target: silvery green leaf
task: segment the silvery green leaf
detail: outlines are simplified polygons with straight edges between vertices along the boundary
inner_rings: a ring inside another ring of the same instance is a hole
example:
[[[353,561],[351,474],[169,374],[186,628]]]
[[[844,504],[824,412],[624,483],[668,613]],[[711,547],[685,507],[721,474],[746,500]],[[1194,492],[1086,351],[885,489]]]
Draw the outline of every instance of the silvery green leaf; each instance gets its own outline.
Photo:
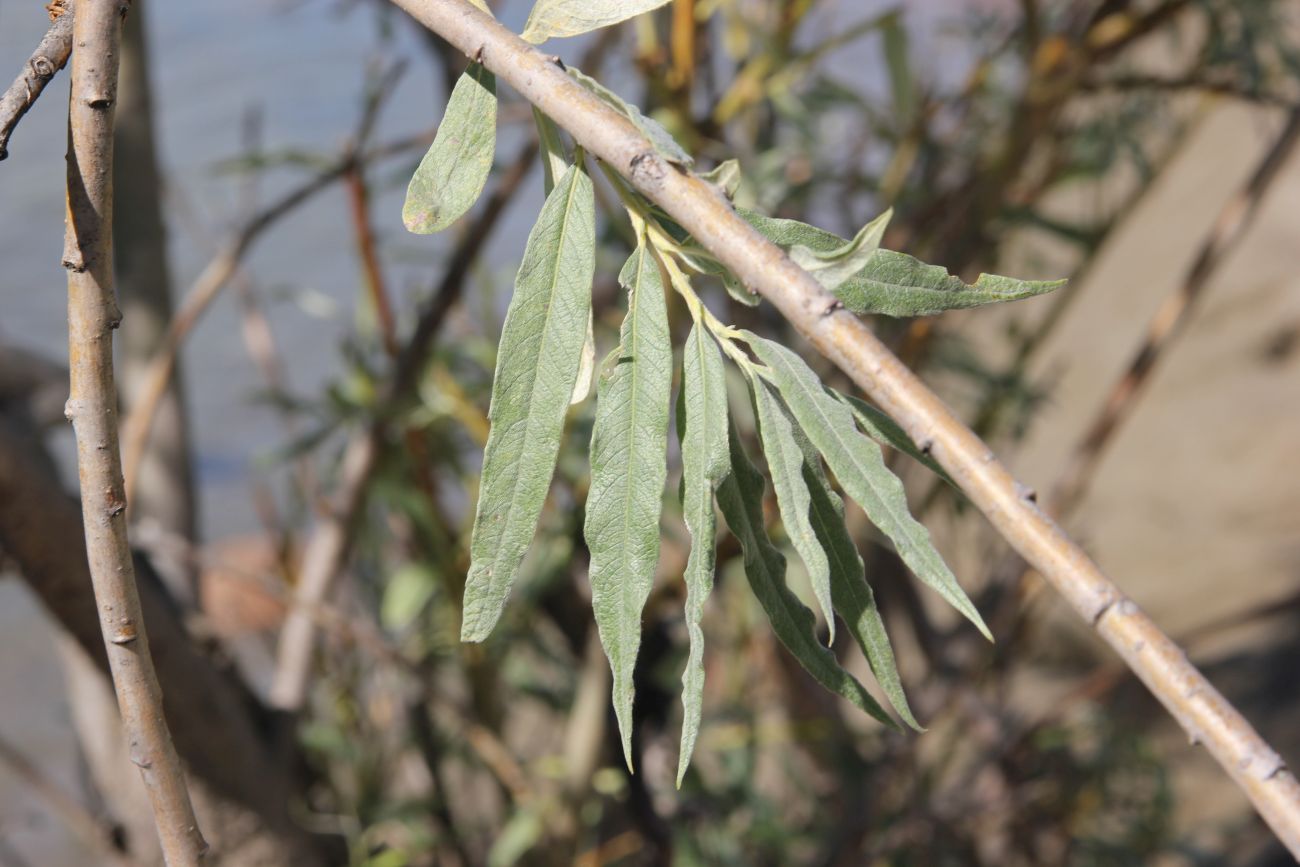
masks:
[[[845,282],[863,269],[878,250],[885,231],[892,216],[891,208],[874,220],[865,225],[853,239],[834,249],[823,251],[799,244],[791,247],[789,253],[794,262],[814,276],[823,287],[832,292],[840,288]]]
[[[570,67],[568,71],[571,76],[609,106],[613,108],[634,124],[646,137],[659,155],[670,162],[686,167],[693,165],[693,159],[661,124],[645,115],[634,105],[625,101],[615,93],[574,67]]]
[[[687,593],[685,617],[689,635],[690,652],[683,675],[683,719],[677,785],[681,785],[697,739],[702,713],[704,636],[700,626],[705,604],[713,586],[716,566],[714,497],[716,490],[729,473],[731,464],[728,443],[728,416],[725,371],[720,350],[703,325],[694,324],[683,347],[682,378],[677,411],[678,434],[682,455],[682,511],[692,542],[684,577]]]
[[[570,405],[575,405],[586,400],[590,393],[592,388],[595,371],[594,314],[589,311],[586,335],[581,355],[578,373],[570,399]]]
[[[829,633],[827,644],[833,644],[835,631],[835,616],[832,602],[830,568],[827,555],[810,521],[810,493],[802,474],[804,455],[795,437],[794,426],[780,400],[759,376],[750,376],[751,391],[762,444],[787,537],[806,566],[813,593],[825,617]]]
[[[701,174],[702,178],[719,187],[729,199],[734,198],[741,182],[742,176],[738,160],[730,158],[708,172]]]
[[[568,156],[558,126],[548,117],[533,106],[533,113],[538,133],[539,143],[543,158],[542,162],[544,174],[544,192],[549,195],[559,177],[563,175],[571,161]]]
[[[856,397],[828,390],[838,399],[845,403],[851,410],[860,428],[877,443],[894,448],[910,456],[956,487],[941,465],[915,443],[897,422],[877,408]]]
[[[494,14],[488,6],[485,0],[469,0],[470,3],[480,10],[490,15]]]
[[[880,314],[898,317],[933,315],[951,309],[969,308],[991,303],[1014,301],[1050,292],[1064,285],[1065,281],[1025,281],[983,273],[973,285],[968,285],[939,266],[928,265],[906,254],[880,249],[869,259],[864,268],[851,276],[833,291],[849,310],[861,314]],[[797,221],[772,218],[752,211],[739,210],[740,214],[759,231],[775,243],[786,248],[798,246],[827,253],[843,247],[846,241],[833,234]]]
[[[860,647],[889,701],[907,724],[918,731],[922,729],[912,713],[903,688],[890,641],[871,588],[865,577],[864,563],[845,524],[843,503],[826,478],[818,452],[796,422],[792,420],[794,433],[804,456],[802,473],[809,492],[811,504],[809,518],[828,559],[833,603]]]
[[[725,287],[730,297],[742,304],[751,307],[757,307],[761,301],[761,296],[755,292],[751,291],[730,271],[726,270],[720,276]]]
[[[934,589],[991,639],[987,626],[931,542],[928,530],[911,516],[901,481],[887,468],[879,446],[859,431],[850,408],[827,392],[816,375],[797,354],[778,344],[745,332],[744,339],[767,368],[779,392],[846,492],[861,505],[871,521],[895,546],[901,558],[919,579]]]
[[[572,36],[592,31],[624,21],[667,4],[671,0],[536,0],[522,34],[524,40],[538,44],[550,38]]]
[[[501,614],[522,559],[533,537],[556,463],[564,421],[577,376],[586,335],[595,262],[594,194],[591,180],[581,166],[571,167],[545,201],[537,223],[530,233],[503,328],[489,412],[491,430],[485,449],[479,497],[471,540],[471,563],[466,583],[461,639],[480,642],[490,633]]]
[[[611,665],[613,702],[628,766],[632,767],[631,744],[634,670],[640,644],[642,611],[653,585],[660,544],[660,515],[667,470],[667,438],[671,397],[672,353],[662,277],[654,254],[644,242],[633,254],[619,277],[628,294],[628,311],[621,329],[620,344],[605,363],[597,389],[597,409],[591,444],[591,484],[587,502],[584,532],[589,551],[593,610],[600,638]]]
[[[431,234],[447,228],[467,212],[482,192],[492,167],[495,152],[497,109],[495,77],[480,64],[474,63],[462,75],[453,90],[434,140],[411,179],[403,209],[403,221],[409,231],[419,234]]]
[[[746,456],[733,429],[729,436],[732,469],[730,474],[718,490],[718,503],[732,532],[741,543],[745,570],[749,583],[781,642],[810,674],[827,689],[841,696],[880,721],[892,725],[889,716],[853,676],[841,668],[832,651],[819,642],[815,634],[815,617],[785,585],[785,559],[770,541],[763,524],[764,480]]]

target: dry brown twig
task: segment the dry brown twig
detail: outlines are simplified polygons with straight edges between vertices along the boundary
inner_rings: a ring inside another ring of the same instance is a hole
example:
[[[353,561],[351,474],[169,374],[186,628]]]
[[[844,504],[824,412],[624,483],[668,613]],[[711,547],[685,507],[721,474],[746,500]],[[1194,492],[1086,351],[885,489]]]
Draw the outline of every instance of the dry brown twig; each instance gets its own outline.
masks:
[[[73,40],[73,25],[72,0],[67,0],[56,8],[52,3],[50,9],[53,23],[24,66],[22,71],[11,86],[0,97],[0,161],[8,156],[8,144],[15,127],[32,106],[55,75],[67,62],[72,50]]]
[[[816,280],[740,218],[712,185],[662,159],[641,132],[566,75],[553,60],[463,0],[394,0],[396,5],[470,57],[476,57],[573,136],[576,141],[627,178],[635,188],[659,205],[748,285],[764,296],[823,354],[833,361],[937,459],[1013,548],[1051,582],[1073,607],[1119,654],[1197,743],[1203,743],[1244,792],[1291,852],[1300,857],[1300,787],[1279,756],[1188,661],[1183,651],[1156,626],[1038,506],[1032,490],[1018,483],[985,445],[855,316],[845,310]]]
[[[63,262],[68,274],[70,386],[67,414],[75,432],[88,560],[112,677],[133,763],[139,768],[152,805],[164,855],[169,867],[200,865],[207,846],[198,828],[183,771],[164,718],[161,692],[149,650],[126,529],[125,500],[118,441],[117,397],[112,362],[112,333],[120,319],[113,288],[112,225],[113,122],[122,21],[130,5],[124,0],[83,0],[75,16],[73,38],[79,49],[73,58],[69,124],[67,228]]]

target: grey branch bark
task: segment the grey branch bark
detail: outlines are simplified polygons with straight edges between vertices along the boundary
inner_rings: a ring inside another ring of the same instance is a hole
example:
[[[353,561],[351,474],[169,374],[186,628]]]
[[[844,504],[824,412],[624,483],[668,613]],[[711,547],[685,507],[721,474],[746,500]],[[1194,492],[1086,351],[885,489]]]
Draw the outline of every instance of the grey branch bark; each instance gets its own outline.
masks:
[[[82,0],[74,18],[73,39],[78,48],[73,58],[69,121],[67,220],[64,265],[68,272],[70,387],[67,414],[75,432],[87,554],[99,618],[132,761],[138,767],[148,790],[165,859],[169,867],[190,867],[201,864],[206,847],[191,805],[185,777],[166,723],[161,692],[150,653],[127,535],[119,443],[112,333],[120,320],[113,288],[112,225],[113,189],[112,181],[113,129],[122,20],[130,6],[123,0]]]
[[[642,134],[631,124],[574,81],[553,60],[463,0],[394,0],[395,4],[471,58],[475,58],[569,132],[578,143],[622,174],[643,194],[660,206],[748,285],[769,300],[821,353],[834,362],[932,454],[1015,550],[1048,579],[1087,623],[1112,646],[1196,742],[1202,743],[1239,786],[1290,851],[1300,858],[1300,786],[1283,761],[1143,611],[1039,508],[1032,490],[1018,483],[979,438],[854,316],[811,276],[741,219],[715,187],[661,158]]]
[[[15,127],[36,101],[52,78],[66,64],[71,53],[73,40],[73,0],[68,0],[64,12],[53,23],[11,86],[0,97],[0,161],[8,157],[8,144]]]

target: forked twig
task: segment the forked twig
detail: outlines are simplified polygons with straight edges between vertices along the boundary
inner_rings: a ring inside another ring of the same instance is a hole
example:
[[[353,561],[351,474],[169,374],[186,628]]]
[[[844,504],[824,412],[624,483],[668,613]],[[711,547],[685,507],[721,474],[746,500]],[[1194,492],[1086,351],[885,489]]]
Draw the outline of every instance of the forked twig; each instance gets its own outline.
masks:
[[[8,143],[16,126],[34,104],[53,77],[67,62],[72,50],[73,40],[73,19],[72,0],[67,0],[62,9],[12,85],[0,97],[0,161],[8,156]]]
[[[1017,483],[985,444],[876,337],[863,321],[848,312],[812,277],[744,221],[712,185],[661,158],[638,129],[574,81],[547,56],[463,0],[393,0],[406,12],[469,56],[478,59],[669,214],[741,279],[768,299],[820,352],[833,361],[937,459],[1013,548],[1050,581],[1075,609],[1122,657],[1193,738],[1204,745],[1244,791],[1290,851],[1300,857],[1300,786],[1278,756],[1160,629],[1096,565],[1038,506],[1031,490]]]
[[[130,5],[124,0],[82,0],[74,20],[74,40],[79,47],[72,61],[67,188],[67,231],[63,258],[68,278],[70,396],[66,412],[75,432],[87,553],[99,618],[131,760],[139,767],[150,801],[168,867],[189,867],[200,864],[207,847],[196,822],[183,771],[164,717],[161,691],[150,654],[127,534],[124,490],[118,440],[117,395],[114,379],[112,334],[120,319],[113,288],[112,223],[112,175],[114,110],[122,20]]]

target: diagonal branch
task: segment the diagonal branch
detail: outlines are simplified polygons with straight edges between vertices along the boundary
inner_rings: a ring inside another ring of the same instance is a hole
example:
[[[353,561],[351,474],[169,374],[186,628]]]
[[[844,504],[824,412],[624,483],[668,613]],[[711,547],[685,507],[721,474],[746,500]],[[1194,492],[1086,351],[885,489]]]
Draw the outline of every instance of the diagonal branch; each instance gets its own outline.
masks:
[[[139,767],[152,807],[168,867],[200,865],[206,846],[195,819],[183,772],[164,717],[161,692],[150,653],[126,530],[125,502],[117,430],[117,394],[114,381],[112,334],[120,318],[113,289],[112,224],[113,121],[122,20],[129,7],[127,0],[82,0],[74,22],[74,41],[80,46],[73,60],[69,121],[67,220],[64,262],[68,275],[70,397],[66,408],[76,436],[87,554],[99,617],[131,759]]]
[[[0,161],[8,156],[8,143],[15,127],[32,106],[55,75],[67,62],[72,50],[73,38],[73,24],[72,1],[68,0],[62,13],[58,15],[14,82],[0,97]]]
[[[713,185],[663,160],[634,126],[573,81],[556,62],[462,0],[393,0],[400,7],[469,56],[477,58],[571,134],[577,142],[626,177],[642,193],[659,205],[748,285],[762,294],[823,354],[838,365],[937,459],[1011,546],[1048,579],[1075,609],[1121,656],[1196,742],[1202,742],[1245,793],[1290,851],[1300,857],[1300,786],[1281,760],[1244,719],[1187,660],[1185,655],[1038,506],[1033,492],[1016,481],[983,443],[855,316],[849,313],[807,273],[741,219]]]

